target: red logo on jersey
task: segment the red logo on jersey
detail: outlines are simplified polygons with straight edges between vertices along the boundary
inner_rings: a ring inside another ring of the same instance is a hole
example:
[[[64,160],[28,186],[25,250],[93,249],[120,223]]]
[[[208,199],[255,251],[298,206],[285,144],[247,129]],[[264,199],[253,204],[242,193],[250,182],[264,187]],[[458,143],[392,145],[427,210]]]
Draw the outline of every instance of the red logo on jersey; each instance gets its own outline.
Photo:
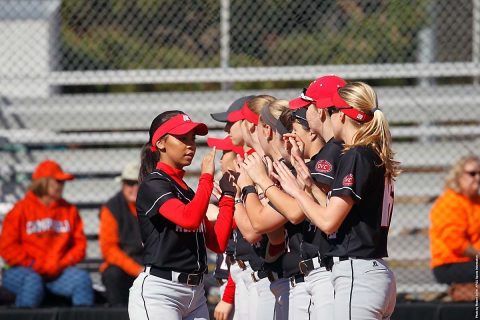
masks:
[[[348,174],[348,175],[344,177],[342,182],[343,186],[352,186],[354,184],[355,180],[353,176],[353,174]]]
[[[331,164],[326,160],[321,160],[317,162],[315,168],[317,172],[326,173],[328,173],[332,171],[332,164]]]

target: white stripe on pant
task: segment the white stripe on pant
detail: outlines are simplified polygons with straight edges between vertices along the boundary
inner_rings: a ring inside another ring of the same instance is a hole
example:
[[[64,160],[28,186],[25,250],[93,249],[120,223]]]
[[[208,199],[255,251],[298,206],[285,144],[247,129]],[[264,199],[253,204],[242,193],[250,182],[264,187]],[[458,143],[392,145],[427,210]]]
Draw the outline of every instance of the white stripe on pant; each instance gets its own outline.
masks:
[[[381,259],[354,259],[335,262],[333,267],[331,279],[335,290],[335,304],[334,311],[335,319],[340,320],[359,319],[366,320],[364,319],[378,320],[389,319],[394,310],[396,299],[396,283],[394,274],[388,267],[385,261]]]
[[[209,320],[209,316],[203,283],[197,286],[189,286],[185,284],[177,283],[167,280],[142,272],[135,280],[130,290],[128,310],[130,320],[163,320],[167,319],[172,320]]]

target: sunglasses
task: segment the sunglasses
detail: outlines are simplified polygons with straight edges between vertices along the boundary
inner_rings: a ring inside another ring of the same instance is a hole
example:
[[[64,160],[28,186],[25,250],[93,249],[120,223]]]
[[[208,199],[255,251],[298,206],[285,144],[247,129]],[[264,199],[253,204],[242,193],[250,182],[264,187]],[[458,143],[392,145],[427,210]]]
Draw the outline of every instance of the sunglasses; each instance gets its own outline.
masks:
[[[138,181],[134,180],[123,180],[123,183],[126,185],[131,187],[134,186],[138,185]]]
[[[349,106],[347,107],[329,107],[328,106],[327,111],[330,117],[331,115],[332,117],[332,114],[336,113],[342,110],[349,109],[353,109],[353,107]]]
[[[464,173],[465,173],[471,176],[471,177],[480,176],[480,171],[464,171]]]
[[[300,96],[300,98],[306,101],[312,102],[312,103],[316,102],[316,100],[306,95],[307,88],[303,88],[303,90]]]

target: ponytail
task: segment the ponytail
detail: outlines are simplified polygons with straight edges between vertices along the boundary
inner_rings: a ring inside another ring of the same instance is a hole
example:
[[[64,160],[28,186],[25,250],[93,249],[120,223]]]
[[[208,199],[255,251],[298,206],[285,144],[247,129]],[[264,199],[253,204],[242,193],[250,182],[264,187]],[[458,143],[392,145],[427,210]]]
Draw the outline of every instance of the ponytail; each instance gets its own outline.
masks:
[[[372,148],[381,160],[381,165],[385,167],[385,176],[389,178],[393,178],[399,175],[401,171],[399,167],[399,162],[394,160],[394,153],[391,148],[392,140],[388,122],[383,112],[378,107],[377,96],[374,90],[368,85],[362,82],[351,82],[340,88],[338,92],[342,99],[347,102],[350,106],[367,114],[373,115],[373,119],[365,123],[363,123],[350,119],[359,129],[353,137],[353,143],[350,145],[345,145],[345,151],[355,146],[368,146]]]
[[[157,163],[159,160],[159,151],[152,151],[150,142],[146,142],[148,143],[145,143],[141,151],[141,163],[139,175],[139,183],[141,183],[145,178],[148,175],[155,170]]]

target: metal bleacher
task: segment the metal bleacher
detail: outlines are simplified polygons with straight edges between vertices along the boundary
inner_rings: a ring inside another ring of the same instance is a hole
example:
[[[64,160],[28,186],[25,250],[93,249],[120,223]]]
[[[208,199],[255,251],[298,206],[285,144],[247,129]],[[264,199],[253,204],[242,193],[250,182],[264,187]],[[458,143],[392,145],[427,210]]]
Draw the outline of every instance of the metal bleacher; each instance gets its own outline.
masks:
[[[279,98],[289,99],[298,95],[299,90],[272,90],[268,91],[232,91],[113,94],[59,95],[42,98],[5,98],[0,101],[0,137],[4,138],[0,146],[0,166],[12,167],[18,176],[29,177],[37,163],[48,158],[57,160],[66,170],[75,174],[77,179],[66,184],[65,198],[79,207],[89,239],[87,261],[97,261],[101,258],[96,237],[98,230],[98,207],[119,189],[119,185],[113,178],[118,175],[126,163],[139,157],[141,145],[147,141],[150,122],[158,113],[173,109],[183,110],[195,120],[205,122],[210,128],[209,136],[224,137],[222,125],[211,118],[209,114],[225,110],[232,101],[240,96],[252,94],[270,94]],[[425,231],[429,227],[428,215],[432,202],[442,191],[446,170],[461,156],[480,149],[480,107],[480,91],[473,85],[444,86],[439,96],[439,88],[434,86],[388,87],[377,88],[380,106],[389,120],[398,160],[402,162],[403,173],[396,182],[396,202],[391,229],[390,242],[390,260],[397,275],[399,292],[423,290],[445,290],[444,286],[436,285],[428,267],[429,257],[428,236]],[[207,151],[206,138],[198,138],[197,154],[186,178],[190,186],[195,187],[202,157]]]

